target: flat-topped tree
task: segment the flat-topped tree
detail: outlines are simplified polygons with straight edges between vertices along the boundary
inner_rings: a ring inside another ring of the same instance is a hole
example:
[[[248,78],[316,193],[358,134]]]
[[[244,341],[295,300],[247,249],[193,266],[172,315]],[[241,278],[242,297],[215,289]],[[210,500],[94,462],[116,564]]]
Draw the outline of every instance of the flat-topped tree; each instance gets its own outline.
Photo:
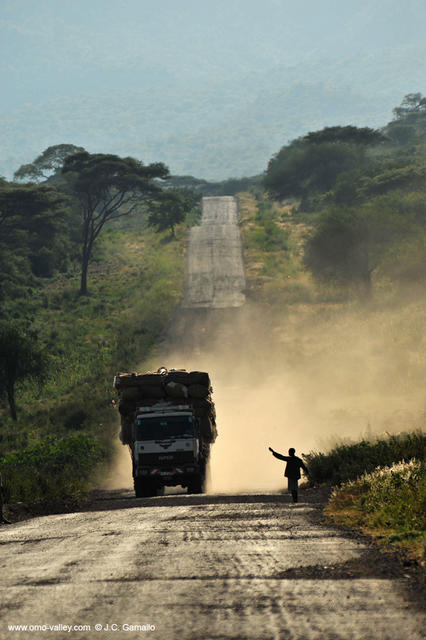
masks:
[[[154,179],[163,179],[169,176],[168,168],[162,163],[145,164],[132,158],[121,158],[115,155],[105,154],[91,154],[83,152],[65,158],[62,174],[67,178],[81,214],[82,220],[81,282],[80,289],[81,296],[87,294],[87,272],[92,254],[93,247],[104,226],[108,222],[130,214],[142,203],[157,197],[161,189]]]

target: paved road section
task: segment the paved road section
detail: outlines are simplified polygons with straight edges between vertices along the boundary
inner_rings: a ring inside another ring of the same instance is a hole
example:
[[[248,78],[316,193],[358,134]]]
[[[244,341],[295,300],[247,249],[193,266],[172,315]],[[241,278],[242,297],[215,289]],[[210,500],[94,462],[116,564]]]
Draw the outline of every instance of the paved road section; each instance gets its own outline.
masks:
[[[98,500],[88,512],[42,517],[0,529],[1,567],[0,638],[146,638],[194,640],[380,640],[423,639],[425,617],[410,601],[403,574],[390,579],[364,544],[316,523],[317,505],[302,501],[297,505],[289,504],[287,495],[168,496],[137,500],[127,491],[106,500]],[[13,631],[10,625],[27,625],[28,631]]]
[[[188,246],[187,262],[186,288],[183,306],[187,308],[220,308],[237,307],[243,305],[245,301],[244,289],[246,285],[243,262],[240,230],[238,224],[238,207],[237,198],[230,196],[223,197],[204,197],[202,203],[202,216],[200,226],[191,229]]]

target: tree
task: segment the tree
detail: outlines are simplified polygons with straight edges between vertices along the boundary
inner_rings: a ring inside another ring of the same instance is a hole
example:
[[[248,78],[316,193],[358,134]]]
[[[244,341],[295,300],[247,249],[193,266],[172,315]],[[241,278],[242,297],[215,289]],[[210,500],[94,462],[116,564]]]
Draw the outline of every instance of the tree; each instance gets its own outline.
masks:
[[[87,295],[87,273],[94,245],[106,223],[130,214],[142,203],[157,197],[161,190],[159,184],[154,180],[166,178],[169,174],[167,167],[161,163],[146,165],[132,158],[121,158],[115,155],[82,152],[66,157],[61,174],[67,177],[71,190],[79,208],[82,224],[81,273],[80,295]]]
[[[170,229],[172,237],[175,237],[175,226],[184,220],[186,215],[196,204],[199,198],[191,190],[185,189],[169,189],[166,191],[162,192],[160,198],[150,204],[149,209],[150,211],[148,219],[148,223],[160,231]]]
[[[264,180],[265,187],[271,195],[280,198],[291,196],[300,196],[313,195],[331,190],[334,186],[338,177],[345,172],[354,170],[366,164],[366,147],[382,143],[386,139],[381,133],[369,128],[359,128],[352,126],[344,127],[329,127],[319,131],[308,133],[305,137],[294,140],[290,145],[284,147],[269,161]]]
[[[410,207],[402,195],[399,199],[394,195],[379,197],[356,209],[346,209],[333,208],[324,212],[316,228],[306,245],[304,260],[305,264],[319,280],[334,280],[341,283],[357,282],[361,284],[365,293],[369,295],[371,291],[372,275],[387,259],[395,247],[408,238],[416,236],[420,227],[416,211],[410,211]]]
[[[48,369],[48,363],[47,358],[43,351],[39,348],[35,337],[24,333],[15,327],[10,325],[5,325],[0,327],[0,393],[6,394],[12,419],[17,422],[17,412],[15,398],[16,386],[26,380],[32,380],[42,383]]]
[[[44,277],[52,275],[54,269],[61,266],[69,243],[65,229],[66,208],[64,195],[49,187],[31,184],[27,185],[19,185],[2,180],[0,184],[0,299],[10,296],[16,297],[16,285],[27,283],[31,280],[31,276]]]
[[[394,114],[396,119],[402,119],[410,115],[423,112],[426,112],[426,97],[423,97],[421,93],[417,92],[418,93],[410,93],[405,96],[400,106],[393,109]]]
[[[83,147],[79,147],[71,144],[61,144],[48,147],[45,151],[36,158],[32,163],[23,165],[14,173],[14,179],[17,181],[42,182],[48,179],[54,175],[58,175],[62,168],[66,158],[76,153],[80,153],[85,151]]]
[[[336,143],[341,143],[361,145],[375,145],[386,141],[386,137],[380,132],[368,127],[360,128],[350,125],[342,127],[342,126],[327,127],[319,131],[309,133],[302,139],[309,144]]]

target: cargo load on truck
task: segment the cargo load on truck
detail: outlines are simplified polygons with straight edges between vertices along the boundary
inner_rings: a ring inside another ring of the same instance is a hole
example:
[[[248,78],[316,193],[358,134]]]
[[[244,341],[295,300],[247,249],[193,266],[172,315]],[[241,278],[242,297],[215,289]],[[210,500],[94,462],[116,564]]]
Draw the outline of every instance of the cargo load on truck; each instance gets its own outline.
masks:
[[[122,443],[128,445],[131,453],[135,491],[137,496],[154,495],[166,486],[181,485],[188,488],[188,492],[199,493],[204,490],[211,446],[217,436],[215,407],[212,398],[212,388],[209,375],[205,372],[161,368],[157,372],[137,373],[118,373],[114,380],[114,386],[119,395],[119,409],[121,416],[121,430],[119,436]]]

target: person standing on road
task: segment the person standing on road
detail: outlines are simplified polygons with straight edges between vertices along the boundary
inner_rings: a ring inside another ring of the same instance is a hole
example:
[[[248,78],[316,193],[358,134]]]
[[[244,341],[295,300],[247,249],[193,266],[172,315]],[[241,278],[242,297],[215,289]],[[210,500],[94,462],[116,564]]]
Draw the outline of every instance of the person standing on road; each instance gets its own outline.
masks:
[[[301,458],[297,457],[295,454],[295,449],[291,447],[288,451],[289,455],[285,456],[276,452],[270,447],[268,448],[276,458],[287,462],[285,474],[288,480],[288,491],[291,492],[294,504],[298,501],[298,481],[301,476],[300,469],[302,469],[307,476],[308,470]]]

